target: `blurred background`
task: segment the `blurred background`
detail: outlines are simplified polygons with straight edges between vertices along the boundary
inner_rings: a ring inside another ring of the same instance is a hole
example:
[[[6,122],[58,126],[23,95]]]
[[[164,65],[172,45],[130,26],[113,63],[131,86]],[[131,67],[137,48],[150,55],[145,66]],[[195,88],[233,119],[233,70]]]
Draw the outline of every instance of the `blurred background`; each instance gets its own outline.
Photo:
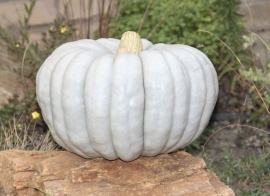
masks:
[[[100,37],[114,37],[119,38],[124,31],[129,30],[140,30],[141,36],[149,39],[154,43],[160,42],[169,43],[179,43],[191,45],[195,47],[204,46],[203,52],[219,48],[226,47],[213,37],[216,36],[224,41],[227,45],[233,49],[237,56],[243,54],[240,48],[246,40],[241,37],[243,35],[249,35],[249,31],[256,33],[260,38],[253,35],[254,42],[252,46],[253,56],[263,64],[268,64],[269,53],[261,39],[266,43],[270,43],[270,24],[269,15],[270,1],[266,0],[216,1],[212,0],[195,1],[175,1],[171,0],[166,2],[158,0],[154,1],[133,1],[109,0],[68,0],[48,0],[44,1],[40,0],[33,1],[25,0],[0,0],[0,18],[2,43],[0,46],[1,53],[0,58],[1,71],[0,104],[5,103],[16,93],[21,100],[23,97],[23,90],[16,82],[16,75],[12,72],[5,69],[21,65],[20,58],[16,60],[8,54],[10,48],[6,44],[14,42],[16,48],[16,42],[22,42],[15,52],[23,51],[28,43],[32,44],[37,43],[42,47],[42,40],[45,34],[51,34],[56,20],[63,26],[72,24],[72,29],[69,28],[61,37],[56,38],[58,43],[50,47],[54,48],[67,40],[74,40],[86,38],[96,39]],[[220,49],[219,54],[215,54],[211,51],[210,59],[212,60],[219,72],[220,79],[225,75],[229,73],[232,69],[223,67],[226,62],[231,62],[230,56],[223,53],[232,53],[226,49]],[[231,87],[226,86],[226,91],[234,91],[236,80],[239,78],[234,77],[233,84],[226,83]],[[204,30],[209,31],[215,35],[200,33],[201,38],[197,38],[198,30]],[[146,15],[145,22],[142,22],[144,15],[148,5],[151,5]],[[232,64],[232,68],[239,66]],[[226,60],[222,62],[221,58]],[[5,37],[6,33],[9,38]],[[239,14],[242,16],[235,16]]]
[[[45,0],[0,0],[0,126],[0,149],[52,150],[61,149],[52,139],[44,122],[35,95],[35,79],[38,69],[55,48],[66,42],[81,39],[96,39],[106,37],[120,38],[123,32],[130,30],[137,31],[143,38],[147,38],[154,43],[179,44],[185,44],[190,45],[204,52],[213,63],[217,71],[220,89],[218,101],[208,127],[200,138],[184,149],[194,155],[204,157],[209,167],[215,171],[223,181],[232,186],[238,195],[266,195],[270,190],[270,170],[269,166],[270,158],[270,114],[269,110],[270,100],[270,0]]]

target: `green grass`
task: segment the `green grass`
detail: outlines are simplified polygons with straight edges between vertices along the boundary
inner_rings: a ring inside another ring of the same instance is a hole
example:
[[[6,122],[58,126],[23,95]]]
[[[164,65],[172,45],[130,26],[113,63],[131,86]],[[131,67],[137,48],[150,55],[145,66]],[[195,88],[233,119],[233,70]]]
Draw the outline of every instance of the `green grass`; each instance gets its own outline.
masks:
[[[240,156],[235,155],[231,150],[228,150],[220,161],[215,161],[205,158],[205,160],[209,169],[215,172],[220,179],[234,190],[236,195],[241,196],[248,196],[246,195],[255,196],[265,196],[270,195],[270,152],[264,151],[258,151],[257,153],[253,152],[249,154]]]

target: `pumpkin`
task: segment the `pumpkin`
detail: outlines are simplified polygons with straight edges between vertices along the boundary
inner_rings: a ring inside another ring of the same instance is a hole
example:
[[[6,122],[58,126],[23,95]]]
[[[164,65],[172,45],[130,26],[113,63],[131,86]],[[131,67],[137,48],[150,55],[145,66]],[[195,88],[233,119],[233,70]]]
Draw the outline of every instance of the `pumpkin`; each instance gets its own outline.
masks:
[[[43,117],[49,128],[55,141],[64,148],[86,158],[103,157],[110,160],[119,158],[125,161],[131,161],[141,156],[154,156],[161,153],[168,153],[184,147],[189,144],[199,136],[207,125],[217,99],[218,91],[217,74],[210,60],[200,51],[190,46],[178,44],[173,45],[159,44],[153,44],[145,39],[141,39],[136,32],[125,32],[121,39],[103,38],[96,40],[87,39],[66,43],[56,49],[45,61],[38,71],[36,82],[37,99],[41,109]]]

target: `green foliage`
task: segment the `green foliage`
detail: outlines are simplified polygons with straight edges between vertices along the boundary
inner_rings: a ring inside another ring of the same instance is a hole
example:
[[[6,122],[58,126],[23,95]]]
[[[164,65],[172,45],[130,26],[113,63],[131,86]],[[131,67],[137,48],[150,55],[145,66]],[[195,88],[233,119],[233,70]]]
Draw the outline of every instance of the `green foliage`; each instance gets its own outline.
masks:
[[[147,1],[143,0],[129,1],[118,0],[119,15],[115,17],[111,24],[110,36],[119,38],[123,32],[130,30],[137,31],[142,24],[142,27],[140,33],[141,37],[149,39],[154,43],[176,43],[185,44],[200,48],[204,52],[205,52],[215,65],[219,73],[220,77],[236,68],[238,71],[239,65],[232,53],[228,49],[224,44],[219,41],[217,37],[224,41],[227,45],[231,47],[236,54],[240,57],[240,53],[242,52],[242,40],[241,36],[243,27],[242,16],[237,14],[237,10],[239,2],[234,0],[195,0],[191,1],[183,0],[161,0]],[[198,30],[206,30],[214,34],[214,36]],[[226,64],[222,59],[230,63],[231,67],[226,66]],[[145,14],[148,4],[150,7],[149,12]]]
[[[247,66],[239,70],[241,75],[246,82],[246,84],[249,94],[249,98],[246,103],[247,111],[250,113],[251,117],[248,121],[256,122],[258,126],[260,124],[264,124],[268,122],[269,115],[270,99],[270,62],[262,63],[260,60],[259,56],[256,55],[253,49],[254,44],[256,40],[256,37],[253,33],[248,36],[243,36],[244,40],[243,48],[248,52],[250,57],[253,63],[251,66]]]
[[[190,1],[186,0],[140,0],[128,1],[118,0],[118,4],[119,14],[112,21],[110,25],[110,37],[120,38],[123,32],[128,31],[140,31],[141,38],[146,38],[154,43],[183,44],[190,45],[199,49],[206,53],[215,66],[220,78],[229,73],[235,70],[239,70],[240,66],[234,55],[229,50],[218,38],[225,42],[234,52],[238,57],[242,59],[241,54],[243,52],[242,45],[243,43],[242,34],[244,26],[242,20],[242,16],[237,13],[239,1],[231,0],[194,0]],[[186,147],[186,150],[193,151],[200,148],[201,144],[206,140],[209,133],[206,132],[198,139],[190,145]],[[212,33],[206,33],[199,30],[205,30]],[[226,63],[231,64],[228,67]],[[231,81],[240,81],[238,80],[230,80]]]
[[[221,180],[233,188],[237,196],[244,195],[242,196],[251,195],[267,195],[267,190],[270,186],[270,170],[269,166],[270,158],[270,152],[261,152],[254,154],[249,154],[248,156],[240,157],[236,156],[229,151],[228,151],[223,158],[219,161],[211,161],[207,159],[206,160],[209,169],[213,170],[217,174]]]
[[[31,42],[29,35],[30,26],[29,21],[35,5],[35,0],[30,0],[29,5],[25,4],[25,10],[26,16],[19,20],[19,35],[13,35],[9,33],[9,29],[0,26],[0,44],[6,48],[9,56],[13,61],[21,64],[20,68],[15,66],[14,71],[20,76],[24,86],[25,96],[24,100],[19,100],[16,96],[7,103],[0,106],[0,120],[1,124],[0,131],[0,136],[6,130],[10,129],[10,123],[11,119],[15,118],[15,122],[25,126],[15,126],[17,132],[23,132],[28,125],[27,130],[35,129],[41,133],[48,130],[46,124],[41,116],[35,119],[32,115],[34,111],[41,114],[35,95],[35,81],[37,72],[44,61],[52,52],[55,48],[68,41],[76,30],[76,28],[62,17],[57,18],[47,32],[42,33],[42,38],[41,42]],[[35,123],[32,123],[34,119]]]
[[[0,26],[0,40],[1,44],[5,46],[8,50],[9,54],[13,59],[13,60],[24,64],[23,71],[24,77],[28,79],[33,85],[35,82],[35,77],[38,70],[41,65],[44,61],[52,52],[55,48],[68,41],[68,40],[76,29],[72,24],[68,23],[61,17],[54,21],[54,23],[47,32],[42,33],[42,43],[34,42],[34,43],[29,41],[29,35],[24,31],[20,31],[20,37],[14,36],[9,35],[9,29],[6,29]],[[19,67],[13,71],[20,74],[23,68]],[[22,29],[27,29],[23,26]],[[23,24],[28,25],[30,24]]]
[[[261,188],[256,188],[249,190],[245,190],[243,187],[241,190],[240,188],[239,195],[240,196],[269,196],[269,194],[265,191],[261,190]]]

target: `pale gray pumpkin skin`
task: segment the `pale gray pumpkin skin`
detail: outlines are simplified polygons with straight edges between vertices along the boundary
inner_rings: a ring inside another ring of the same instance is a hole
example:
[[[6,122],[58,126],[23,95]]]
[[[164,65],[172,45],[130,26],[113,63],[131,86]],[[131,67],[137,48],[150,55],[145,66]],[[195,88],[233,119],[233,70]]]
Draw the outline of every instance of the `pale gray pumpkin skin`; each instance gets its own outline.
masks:
[[[200,51],[189,46],[178,44],[174,45],[154,44],[142,38],[143,50],[139,55],[130,53],[116,54],[120,41],[116,39],[99,39],[97,40],[81,40],[64,44],[55,50],[46,60],[41,67],[37,75],[36,84],[37,99],[41,109],[43,117],[57,143],[66,149],[86,158],[103,157],[110,160],[119,158],[125,161],[131,161],[141,156],[154,156],[161,153],[168,153],[184,147],[192,142],[200,135],[207,125],[218,96],[218,83],[216,71],[207,56]]]

